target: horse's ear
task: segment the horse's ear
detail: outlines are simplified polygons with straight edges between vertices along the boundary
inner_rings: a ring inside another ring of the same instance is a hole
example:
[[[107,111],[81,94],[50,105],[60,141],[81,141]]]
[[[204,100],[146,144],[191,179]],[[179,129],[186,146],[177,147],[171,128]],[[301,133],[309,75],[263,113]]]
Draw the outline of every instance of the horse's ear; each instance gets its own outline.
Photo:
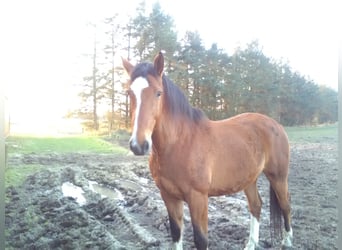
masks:
[[[164,75],[163,74],[164,66],[164,58],[162,52],[159,52],[157,56],[154,59],[154,68],[157,72],[159,75],[160,76]]]
[[[123,65],[126,71],[129,75],[131,74],[134,67],[128,60],[122,57],[121,57]]]

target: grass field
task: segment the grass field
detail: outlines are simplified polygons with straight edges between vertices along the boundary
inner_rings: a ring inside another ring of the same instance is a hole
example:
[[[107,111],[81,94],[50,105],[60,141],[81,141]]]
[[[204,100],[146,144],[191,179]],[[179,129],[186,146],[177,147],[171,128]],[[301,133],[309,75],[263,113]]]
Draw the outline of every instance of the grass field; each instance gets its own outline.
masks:
[[[24,180],[30,175],[42,169],[43,167],[42,165],[34,164],[24,164],[26,165],[12,166],[9,168],[5,168],[5,186],[6,188],[10,186],[17,186],[23,183]]]
[[[12,153],[27,154],[34,153],[41,154],[54,152],[55,153],[102,153],[119,154],[123,154],[127,153],[127,150],[117,145],[108,142],[98,137],[74,136],[76,137],[10,137],[6,140],[8,147],[8,153]]]
[[[286,127],[285,129],[288,135],[290,142],[303,143],[308,142],[306,143],[331,142],[336,141],[337,143],[338,135],[338,126],[337,124],[334,124],[330,125],[318,126],[296,127]]]
[[[123,155],[128,153],[127,149],[111,143],[99,137],[78,136],[72,137],[41,137],[19,136],[11,136],[6,139],[7,149],[7,158],[15,155],[36,154],[43,154],[54,153],[58,154],[73,153],[95,153],[104,154]],[[37,164],[29,164],[11,165],[10,162],[5,170],[5,187],[12,186],[10,185],[16,186],[21,184],[25,180],[27,176],[44,168],[45,166]]]

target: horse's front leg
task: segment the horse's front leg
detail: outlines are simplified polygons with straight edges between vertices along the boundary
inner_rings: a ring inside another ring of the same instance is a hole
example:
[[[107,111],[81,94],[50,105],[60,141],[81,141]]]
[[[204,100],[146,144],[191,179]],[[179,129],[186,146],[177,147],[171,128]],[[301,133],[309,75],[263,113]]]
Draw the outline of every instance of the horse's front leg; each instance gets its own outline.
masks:
[[[175,198],[167,193],[161,189],[160,192],[163,199],[168,212],[171,234],[173,243],[172,244],[172,249],[175,250],[181,250],[183,249],[182,244],[182,238],[183,216],[183,201]]]
[[[187,200],[189,207],[191,218],[193,228],[194,238],[195,245],[198,250],[206,250],[208,247],[208,195],[198,191],[192,189]]]

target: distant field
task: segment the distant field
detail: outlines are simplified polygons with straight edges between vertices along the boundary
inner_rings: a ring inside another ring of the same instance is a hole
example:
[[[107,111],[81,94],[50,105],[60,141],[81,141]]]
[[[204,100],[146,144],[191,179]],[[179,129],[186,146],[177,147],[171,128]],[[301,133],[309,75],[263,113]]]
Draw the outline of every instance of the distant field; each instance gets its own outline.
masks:
[[[104,140],[99,137],[75,136],[69,137],[10,137],[6,140],[8,147],[8,153],[14,153],[27,154],[32,153],[41,154],[54,152],[55,153],[99,153],[122,154],[127,153],[127,150],[117,145],[108,142]]]
[[[331,125],[310,126],[304,127],[286,127],[285,129],[291,142],[303,143],[308,142],[328,142],[337,141],[338,135],[338,126],[337,124],[333,124]]]
[[[92,136],[49,137],[12,136],[11,136],[6,139],[8,158],[15,155],[46,154],[53,153],[57,154],[76,153],[82,153],[87,154],[96,153],[105,154],[124,155],[128,153],[127,149],[115,144],[115,141],[128,139],[126,134],[122,135],[116,135],[111,139],[114,143],[109,142],[100,137]],[[291,143],[322,143],[326,142],[333,143],[337,142],[338,132],[337,124],[331,125],[309,127],[286,127],[285,130],[287,131],[289,139]],[[40,170],[46,166],[35,164],[24,164],[24,163],[17,165],[10,164],[10,160],[7,169],[6,167],[5,176],[5,186],[7,187],[11,185],[19,185],[28,175]]]
[[[35,163],[34,164],[18,162],[13,163],[11,158],[21,157],[17,155],[42,155],[52,153],[57,154],[80,153],[89,154],[93,153],[105,154],[122,155],[127,154],[127,150],[120,146],[106,141],[98,137],[74,136],[76,137],[40,137],[18,136],[11,136],[6,139],[8,160],[7,167],[5,170],[5,186],[8,187],[12,185],[15,186],[19,185],[31,174],[46,168],[46,166]]]
[[[6,139],[8,153],[28,154],[33,153],[39,154],[50,153],[71,153],[75,152],[80,153],[95,153],[126,154],[127,150],[117,144],[109,142],[100,137],[94,136],[80,136],[58,137],[41,137],[19,136],[11,136]],[[286,127],[285,129],[291,142],[313,142],[336,141],[338,136],[338,131],[337,124],[332,125],[299,127]],[[123,135],[119,135],[116,139],[112,137],[111,141],[120,140]]]

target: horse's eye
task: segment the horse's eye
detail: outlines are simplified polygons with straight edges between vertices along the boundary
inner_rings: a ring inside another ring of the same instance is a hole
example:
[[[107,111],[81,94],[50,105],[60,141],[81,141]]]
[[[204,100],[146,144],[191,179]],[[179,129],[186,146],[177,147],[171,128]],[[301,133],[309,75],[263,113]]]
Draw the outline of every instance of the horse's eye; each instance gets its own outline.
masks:
[[[162,91],[157,91],[156,93],[156,97],[160,97],[162,93]]]

